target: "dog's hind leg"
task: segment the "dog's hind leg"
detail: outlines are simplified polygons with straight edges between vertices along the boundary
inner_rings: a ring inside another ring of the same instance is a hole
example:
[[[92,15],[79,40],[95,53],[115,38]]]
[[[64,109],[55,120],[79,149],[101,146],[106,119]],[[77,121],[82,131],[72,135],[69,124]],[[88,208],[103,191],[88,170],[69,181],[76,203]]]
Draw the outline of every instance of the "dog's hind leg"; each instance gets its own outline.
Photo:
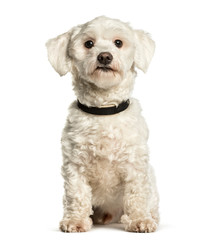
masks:
[[[111,210],[113,209],[107,210],[109,209],[104,209],[104,207],[93,207],[93,212],[94,212],[92,216],[91,217],[93,221],[94,224],[106,224],[115,223],[119,222],[121,217],[123,213],[121,209]]]

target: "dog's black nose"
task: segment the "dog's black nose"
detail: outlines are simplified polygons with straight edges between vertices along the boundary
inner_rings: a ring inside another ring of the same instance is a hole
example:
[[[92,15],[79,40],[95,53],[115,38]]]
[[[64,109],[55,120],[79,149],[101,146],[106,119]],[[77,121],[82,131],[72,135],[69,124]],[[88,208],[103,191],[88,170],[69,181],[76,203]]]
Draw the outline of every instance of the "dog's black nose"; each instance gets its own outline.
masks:
[[[98,56],[97,58],[100,63],[106,65],[111,63],[113,59],[113,57],[111,53],[107,52],[101,52]]]

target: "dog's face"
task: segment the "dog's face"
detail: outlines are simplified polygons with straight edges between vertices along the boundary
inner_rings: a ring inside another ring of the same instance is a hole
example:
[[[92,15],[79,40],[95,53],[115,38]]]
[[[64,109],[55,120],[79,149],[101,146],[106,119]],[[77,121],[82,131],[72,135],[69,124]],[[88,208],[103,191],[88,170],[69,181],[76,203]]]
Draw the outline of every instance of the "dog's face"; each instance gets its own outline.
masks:
[[[134,30],[127,24],[120,21],[104,17],[99,17],[86,24],[75,27],[68,32],[61,35],[54,39],[49,40],[47,44],[49,61],[60,75],[64,75],[70,70],[75,77],[94,84],[100,88],[106,89],[118,85],[122,80],[126,78],[128,74],[133,72],[135,66],[139,68],[145,72],[150,62],[154,52],[154,43],[147,34],[142,31]]]

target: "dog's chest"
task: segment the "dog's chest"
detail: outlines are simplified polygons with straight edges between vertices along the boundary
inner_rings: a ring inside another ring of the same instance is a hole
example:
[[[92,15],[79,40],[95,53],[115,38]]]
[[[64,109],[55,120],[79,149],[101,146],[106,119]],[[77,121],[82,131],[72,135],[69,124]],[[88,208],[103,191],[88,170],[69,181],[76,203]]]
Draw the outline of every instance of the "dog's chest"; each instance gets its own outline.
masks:
[[[146,140],[146,128],[143,120],[140,115],[136,114],[132,109],[134,107],[130,106],[129,109],[122,113],[110,116],[102,117],[86,114],[80,111],[72,111],[68,118],[68,121],[63,133],[62,141],[62,145],[69,147],[68,153],[70,151],[73,158],[78,162],[80,158],[80,164],[93,164],[94,162],[106,160],[110,162],[122,162],[132,153],[132,149],[135,144],[140,144]]]
[[[125,131],[121,129],[125,127],[124,124],[119,126],[118,121],[107,121],[102,122],[97,122],[91,125],[89,129],[91,130],[88,136],[83,143],[83,146],[85,146],[87,159],[84,160],[85,164],[84,163],[85,176],[87,176],[89,183],[92,188],[94,199],[93,201],[100,204],[107,199],[107,201],[119,194],[121,188],[122,182],[121,178],[122,174],[122,165],[128,158],[128,143],[126,139]],[[98,199],[95,199],[95,196],[98,196]]]
[[[73,106],[68,118],[67,124],[63,132],[62,143],[63,149],[67,157],[68,161],[73,162],[80,166],[86,174],[91,176],[95,174],[101,176],[101,172],[106,172],[110,173],[115,172],[115,174],[124,168],[125,162],[134,160],[135,146],[142,144],[146,141],[147,136],[146,125],[138,110],[132,104],[126,111],[119,114],[108,116],[97,116],[86,114],[81,111],[75,110],[76,106]]]
[[[126,124],[121,121],[110,118],[106,119],[94,119],[94,121],[90,121],[87,125],[87,129],[84,128],[83,131],[80,131],[79,134],[81,146],[80,147],[84,150],[86,150],[88,154],[88,158],[91,163],[95,160],[96,162],[99,160],[107,160],[110,162],[114,161],[118,161],[119,158],[125,150],[128,144],[129,140],[132,136],[129,132],[128,127],[127,129]]]

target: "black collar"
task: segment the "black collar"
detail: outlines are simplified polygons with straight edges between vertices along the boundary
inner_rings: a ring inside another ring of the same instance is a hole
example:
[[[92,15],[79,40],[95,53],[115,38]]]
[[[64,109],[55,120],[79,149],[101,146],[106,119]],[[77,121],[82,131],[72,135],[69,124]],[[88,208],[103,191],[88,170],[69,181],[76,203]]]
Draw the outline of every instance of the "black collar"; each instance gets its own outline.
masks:
[[[129,99],[126,101],[124,101],[121,103],[116,107],[117,106],[107,107],[100,107],[102,108],[94,107],[89,107],[80,103],[78,99],[77,103],[77,106],[83,111],[87,113],[93,114],[96,115],[111,115],[119,113],[127,109],[130,103]]]

